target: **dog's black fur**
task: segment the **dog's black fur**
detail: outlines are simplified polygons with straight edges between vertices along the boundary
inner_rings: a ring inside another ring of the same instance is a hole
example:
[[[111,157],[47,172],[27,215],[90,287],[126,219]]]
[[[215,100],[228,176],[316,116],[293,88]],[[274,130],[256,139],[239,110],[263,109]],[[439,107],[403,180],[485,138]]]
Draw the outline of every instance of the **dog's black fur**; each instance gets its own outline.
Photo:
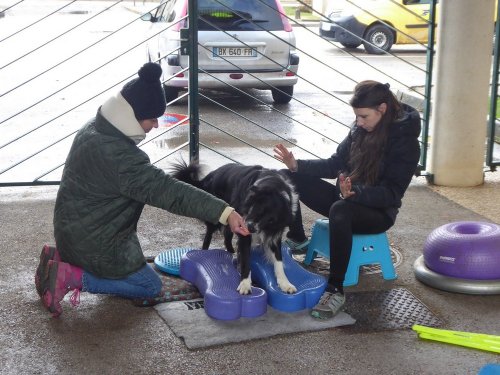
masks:
[[[208,192],[226,201],[243,217],[248,228],[252,235],[248,236],[238,235],[237,241],[238,253],[241,275],[241,282],[238,289],[241,294],[248,294],[251,290],[250,267],[250,253],[252,246],[252,237],[258,237],[264,248],[267,259],[273,263],[276,277],[280,288],[287,293],[294,293],[297,289],[287,280],[283,267],[281,251],[281,241],[284,230],[291,224],[298,204],[298,197],[290,180],[285,174],[277,170],[266,169],[261,166],[246,166],[235,164],[227,164],[211,172],[204,178],[200,180],[200,167],[196,162],[189,165],[181,161],[171,167],[174,177]],[[214,232],[223,226],[219,224],[206,223],[207,228],[202,247],[208,250]],[[224,229],[224,244],[227,250],[234,253],[232,242],[233,234],[227,225]]]

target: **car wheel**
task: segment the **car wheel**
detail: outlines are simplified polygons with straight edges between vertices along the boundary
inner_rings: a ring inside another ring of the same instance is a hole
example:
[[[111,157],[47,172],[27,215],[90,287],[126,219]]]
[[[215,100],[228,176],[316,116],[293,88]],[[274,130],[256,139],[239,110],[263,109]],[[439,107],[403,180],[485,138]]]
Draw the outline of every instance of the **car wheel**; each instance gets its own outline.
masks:
[[[163,85],[165,96],[167,103],[168,103],[174,100],[178,97],[179,90],[178,88],[169,86]]]
[[[285,104],[289,103],[292,98],[293,94],[293,86],[286,86],[282,87],[278,87],[271,89],[272,96],[275,104]]]
[[[361,41],[360,43],[341,43],[341,45],[348,49],[354,49],[360,46],[361,45]]]
[[[383,25],[375,25],[368,29],[365,35],[365,40],[371,43],[371,44],[365,42],[364,45],[366,51],[371,54],[381,54],[390,50],[394,42],[394,35],[391,29]],[[374,46],[378,47],[380,48],[375,48]]]

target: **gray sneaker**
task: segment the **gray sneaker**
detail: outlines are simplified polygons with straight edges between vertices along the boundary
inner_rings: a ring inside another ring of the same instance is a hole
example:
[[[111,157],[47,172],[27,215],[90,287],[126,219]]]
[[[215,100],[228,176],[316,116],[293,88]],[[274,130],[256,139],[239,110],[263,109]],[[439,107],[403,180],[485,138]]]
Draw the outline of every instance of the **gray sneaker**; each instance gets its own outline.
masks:
[[[340,293],[333,293],[325,291],[321,297],[317,305],[313,307],[311,314],[314,318],[321,319],[329,319],[335,316],[343,307],[345,303],[345,295]]]
[[[283,242],[285,242],[287,246],[291,249],[292,254],[305,254],[307,251],[310,240],[308,239],[305,240],[301,242],[297,242],[289,238],[288,238]]]

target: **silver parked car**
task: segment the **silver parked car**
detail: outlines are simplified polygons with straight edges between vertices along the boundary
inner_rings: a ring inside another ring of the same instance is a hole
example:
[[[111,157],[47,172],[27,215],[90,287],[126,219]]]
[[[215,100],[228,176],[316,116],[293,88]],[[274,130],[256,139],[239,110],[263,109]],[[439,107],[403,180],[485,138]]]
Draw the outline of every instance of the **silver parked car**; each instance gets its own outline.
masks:
[[[292,98],[294,86],[298,80],[296,74],[298,69],[299,57],[296,52],[294,32],[278,0],[198,0],[198,46],[199,88],[223,89],[232,86],[239,88],[252,88],[270,90],[275,103],[288,103]],[[163,0],[155,12],[145,14],[142,19],[151,22],[154,36],[147,44],[149,61],[159,61],[162,66],[165,92],[169,102],[177,98],[179,91],[188,88],[188,71],[181,72],[189,66],[188,55],[180,48],[181,33],[187,26],[187,18],[188,0]]]

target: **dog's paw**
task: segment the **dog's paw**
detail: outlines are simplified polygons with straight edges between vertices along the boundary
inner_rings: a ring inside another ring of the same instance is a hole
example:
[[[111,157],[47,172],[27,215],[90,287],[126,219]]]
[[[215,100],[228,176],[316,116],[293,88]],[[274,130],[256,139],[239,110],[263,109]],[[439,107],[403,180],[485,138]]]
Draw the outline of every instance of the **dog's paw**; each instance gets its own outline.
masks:
[[[290,294],[296,293],[297,292],[297,288],[287,280],[278,280],[278,285],[281,290],[285,293]]]
[[[251,281],[248,277],[247,279],[242,279],[237,289],[238,292],[243,295],[246,295],[251,293]]]

